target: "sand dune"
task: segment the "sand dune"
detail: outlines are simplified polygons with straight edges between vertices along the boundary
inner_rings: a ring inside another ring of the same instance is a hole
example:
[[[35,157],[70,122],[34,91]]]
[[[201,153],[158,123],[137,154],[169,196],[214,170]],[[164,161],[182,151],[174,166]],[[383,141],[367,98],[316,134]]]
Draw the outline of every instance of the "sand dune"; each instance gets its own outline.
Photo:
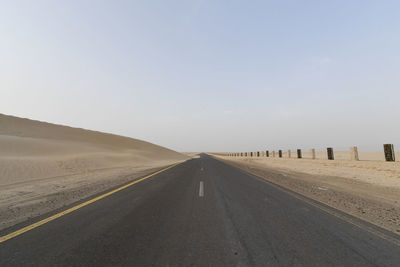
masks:
[[[126,137],[47,123],[14,117],[0,114],[0,185],[5,185],[23,182],[40,178],[60,176],[69,174],[84,173],[103,168],[133,166],[148,166],[161,165],[185,159],[184,155],[168,149],[146,142]]]
[[[167,165],[185,160],[189,157],[180,153],[143,141],[131,138],[110,134],[42,122],[10,116],[0,114],[0,229],[9,226],[32,216],[36,216],[68,204],[93,194],[125,182]]]

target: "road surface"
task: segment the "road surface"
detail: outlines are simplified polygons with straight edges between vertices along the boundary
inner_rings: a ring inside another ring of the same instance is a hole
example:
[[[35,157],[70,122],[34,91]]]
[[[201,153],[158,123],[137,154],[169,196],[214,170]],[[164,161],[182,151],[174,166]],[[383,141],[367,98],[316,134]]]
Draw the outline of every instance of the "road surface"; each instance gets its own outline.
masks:
[[[323,207],[208,156],[203,154],[200,158],[192,159],[143,181],[8,240],[0,244],[0,266],[52,266],[57,265],[92,266],[113,265],[136,266],[356,266],[400,266],[400,244],[398,236],[350,217],[333,215],[335,211]],[[0,232],[0,237],[16,230],[19,226]]]

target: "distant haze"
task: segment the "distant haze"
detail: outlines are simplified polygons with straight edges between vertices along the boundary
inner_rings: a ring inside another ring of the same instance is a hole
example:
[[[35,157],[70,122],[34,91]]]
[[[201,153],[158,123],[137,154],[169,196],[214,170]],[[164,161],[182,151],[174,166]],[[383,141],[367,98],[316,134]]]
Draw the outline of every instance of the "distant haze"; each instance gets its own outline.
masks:
[[[324,148],[331,145],[336,149],[345,149],[354,144],[362,150],[381,150],[382,143],[393,143],[400,150],[400,36],[399,1],[161,1],[11,1],[0,2],[0,113],[123,135],[148,141],[179,151],[245,151],[267,149]]]

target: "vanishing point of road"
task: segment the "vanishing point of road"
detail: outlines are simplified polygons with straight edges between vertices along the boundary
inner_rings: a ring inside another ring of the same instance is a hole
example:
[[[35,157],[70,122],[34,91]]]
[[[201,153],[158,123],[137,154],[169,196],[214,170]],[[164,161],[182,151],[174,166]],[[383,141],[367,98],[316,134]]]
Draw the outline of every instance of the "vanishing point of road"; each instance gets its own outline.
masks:
[[[299,195],[226,164],[203,153],[200,158],[192,159],[89,204],[0,243],[0,266],[218,266],[400,266],[400,238],[396,235]],[[0,232],[0,236],[5,236],[24,224]]]

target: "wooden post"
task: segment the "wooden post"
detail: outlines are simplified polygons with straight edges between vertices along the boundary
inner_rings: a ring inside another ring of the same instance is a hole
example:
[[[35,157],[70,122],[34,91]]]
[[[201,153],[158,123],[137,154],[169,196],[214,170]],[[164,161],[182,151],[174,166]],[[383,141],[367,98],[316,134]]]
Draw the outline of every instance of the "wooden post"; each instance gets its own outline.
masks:
[[[253,157],[253,152],[250,152],[250,157]]]
[[[269,157],[269,152],[270,151],[266,150],[266,157]]]
[[[288,158],[291,158],[291,150],[289,150],[287,151],[288,155]]]
[[[333,148],[329,147],[328,146],[327,151],[328,160],[334,160],[334,157]]]
[[[302,158],[302,154],[301,149],[297,149],[297,158]]]
[[[316,156],[315,149],[311,149],[311,157],[312,159],[316,159]]]
[[[278,151],[279,157],[280,158],[282,158],[282,150],[280,150]]]
[[[261,152],[257,151],[257,157],[260,157],[260,153]]]
[[[384,148],[385,160],[388,161],[395,161],[395,155],[394,148],[393,144],[384,144]]]

